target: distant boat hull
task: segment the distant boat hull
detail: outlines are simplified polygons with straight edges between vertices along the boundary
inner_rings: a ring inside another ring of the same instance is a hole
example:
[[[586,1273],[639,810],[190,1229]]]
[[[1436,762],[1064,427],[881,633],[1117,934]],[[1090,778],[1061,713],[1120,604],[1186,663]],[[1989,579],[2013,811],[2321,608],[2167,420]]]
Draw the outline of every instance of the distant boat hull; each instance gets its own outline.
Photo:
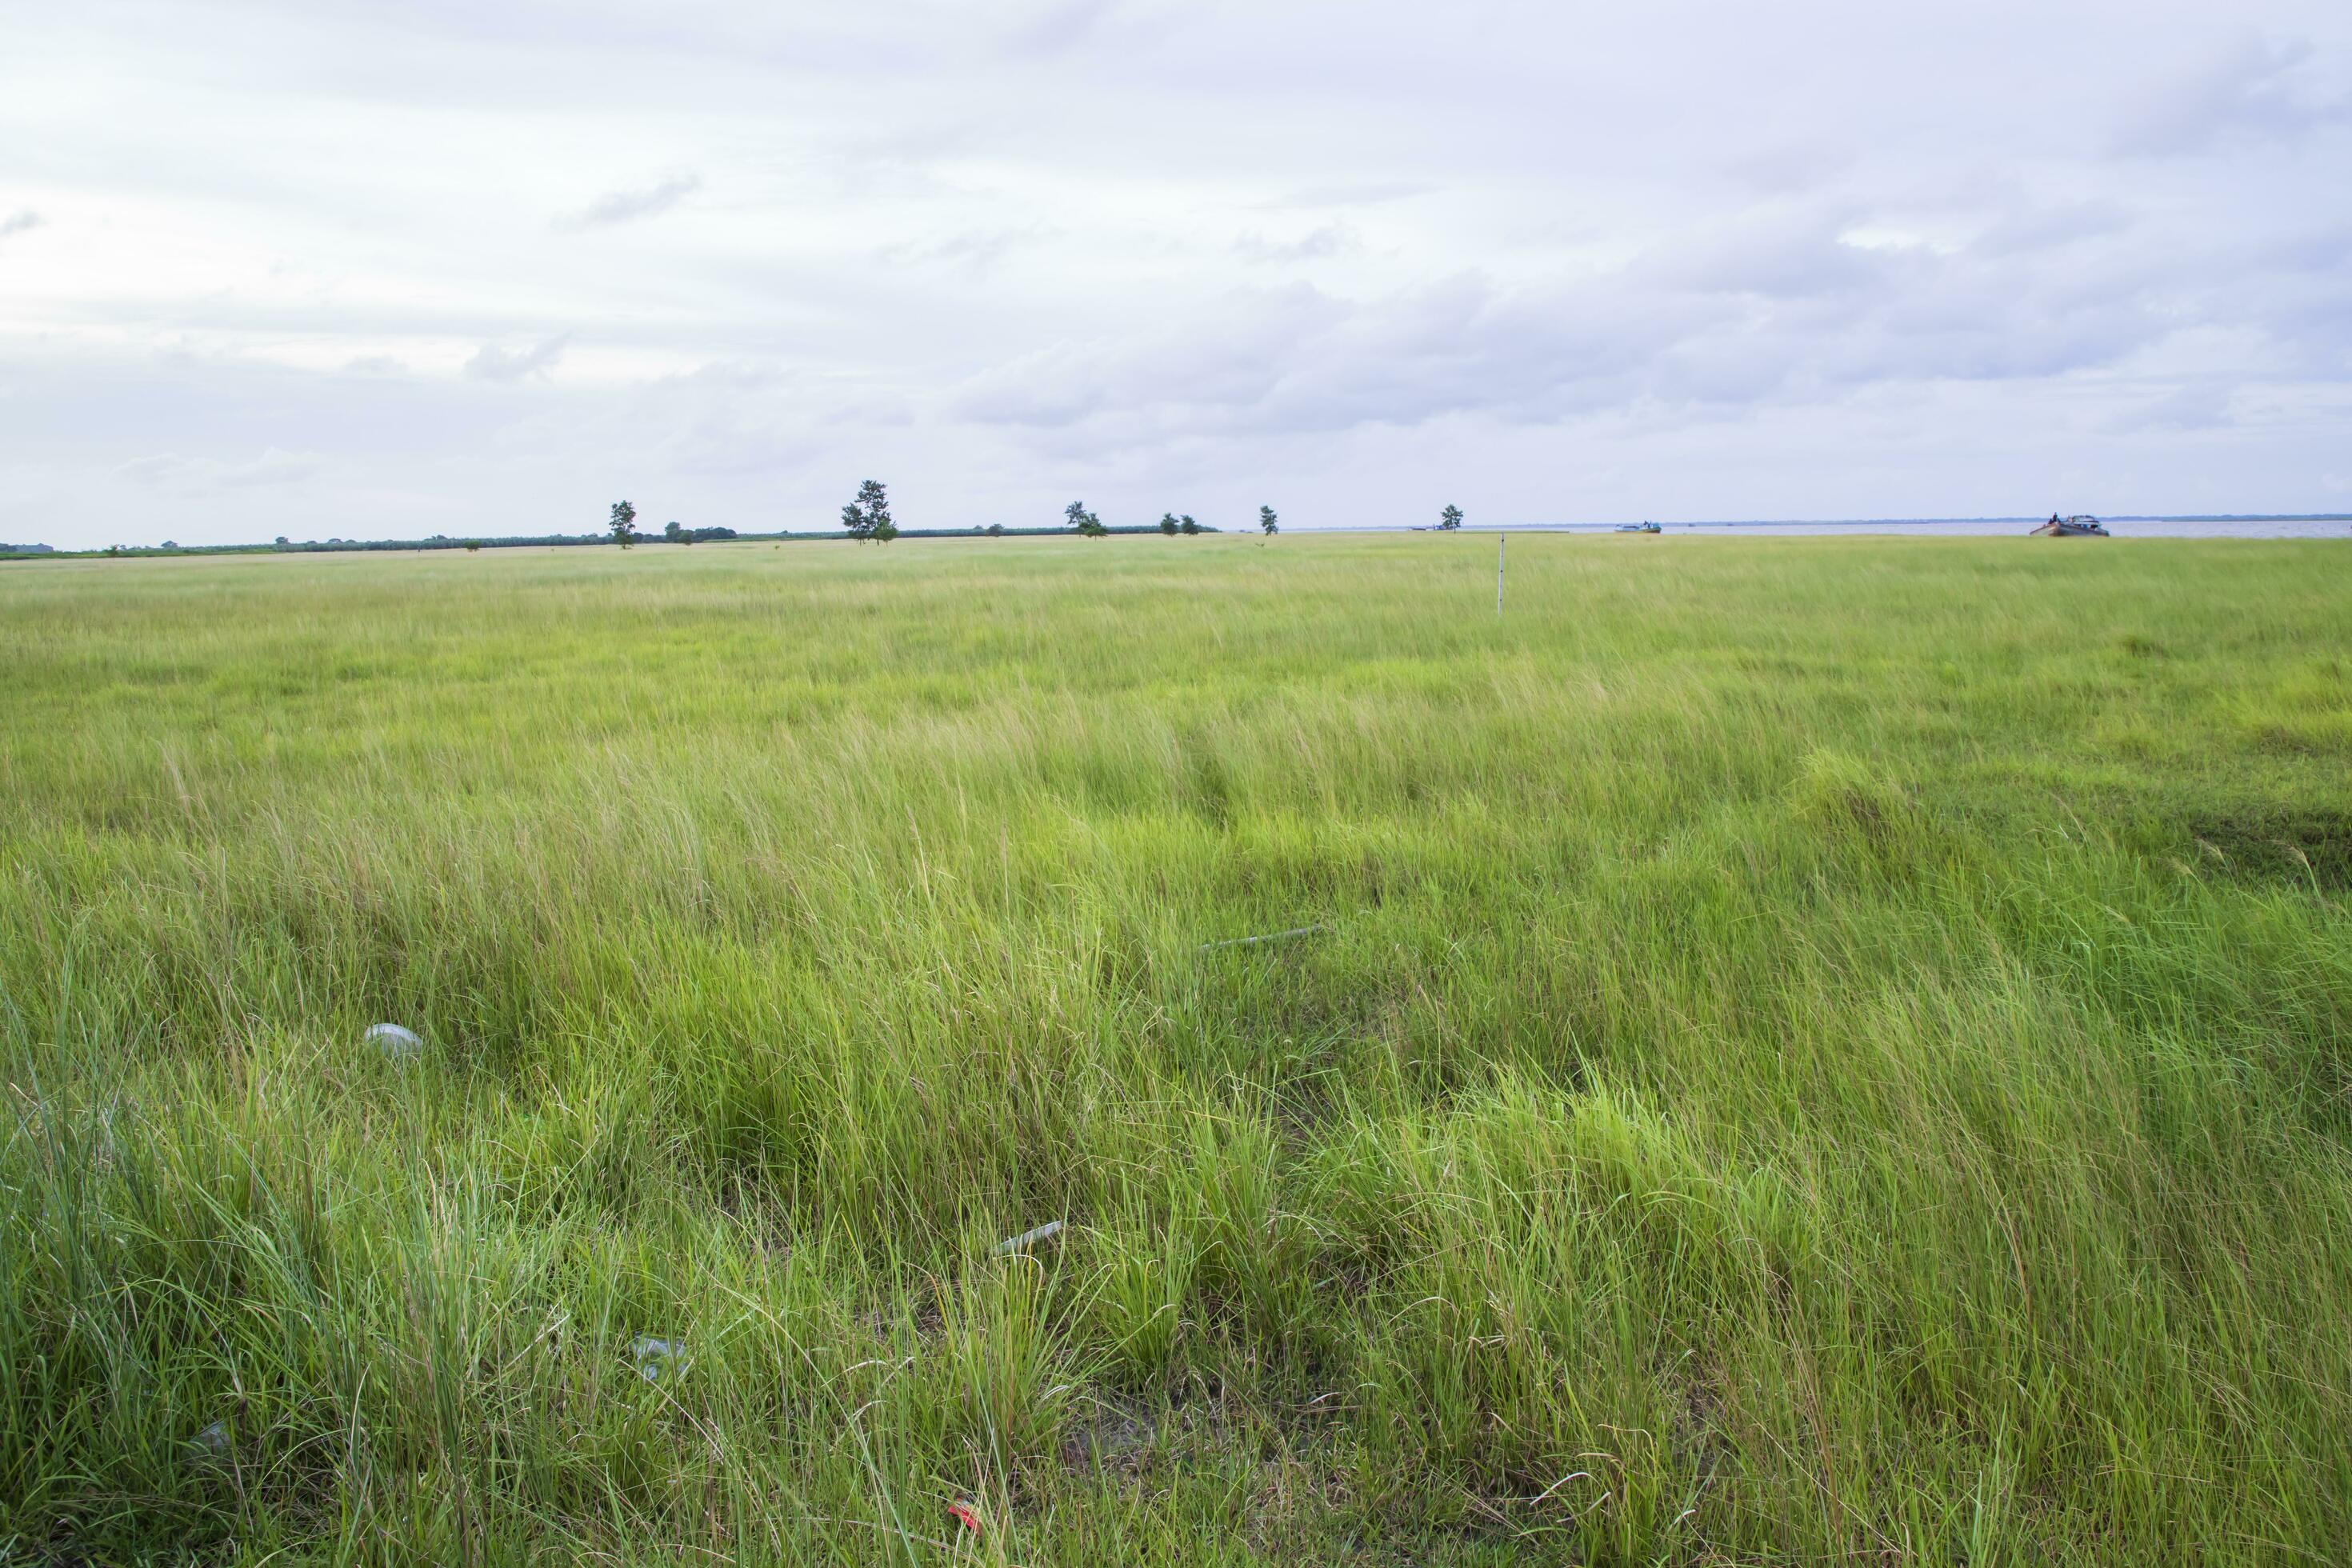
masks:
[[[2032,531],[2031,537],[2110,537],[2109,532],[2095,517],[2076,516],[2062,520],[2054,518]]]

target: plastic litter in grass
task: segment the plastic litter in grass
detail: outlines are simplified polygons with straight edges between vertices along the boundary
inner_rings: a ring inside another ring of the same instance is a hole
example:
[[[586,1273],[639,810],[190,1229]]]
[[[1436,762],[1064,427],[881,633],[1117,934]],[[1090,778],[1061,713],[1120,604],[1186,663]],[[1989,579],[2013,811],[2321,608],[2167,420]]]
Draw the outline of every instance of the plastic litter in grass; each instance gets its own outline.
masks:
[[[633,1352],[638,1372],[648,1381],[657,1383],[676,1376],[683,1368],[683,1343],[677,1341],[647,1336],[638,1338],[633,1344]]]
[[[404,1060],[414,1058],[423,1051],[423,1041],[417,1034],[399,1025],[386,1022],[373,1025],[365,1031],[362,1037],[363,1043],[378,1049],[390,1059]]]
[[[1035,1246],[1056,1237],[1065,1229],[1065,1222],[1057,1219],[1045,1224],[1000,1242],[992,1250],[995,1256],[1006,1256],[1023,1253]]]
[[[190,1441],[190,1447],[205,1458],[224,1458],[229,1452],[231,1442],[225,1420],[215,1420],[197,1433]]]
[[[948,1511],[964,1529],[975,1535],[982,1534],[982,1522],[976,1507],[970,1502],[961,1499],[948,1503]]]

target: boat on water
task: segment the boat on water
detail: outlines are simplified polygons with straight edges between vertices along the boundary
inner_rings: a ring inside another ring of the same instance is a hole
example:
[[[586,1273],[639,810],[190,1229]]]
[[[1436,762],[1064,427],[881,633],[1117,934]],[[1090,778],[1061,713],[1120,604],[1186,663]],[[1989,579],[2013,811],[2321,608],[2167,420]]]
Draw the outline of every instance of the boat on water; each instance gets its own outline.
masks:
[[[2050,520],[2032,530],[2031,537],[2110,537],[2108,531],[2095,517],[2086,514],[2078,514],[2063,518],[2053,513]]]
[[[1663,531],[1662,526],[1654,521],[1645,521],[1639,524],[1618,525],[1613,531],[1622,533],[1648,534],[1657,534]]]

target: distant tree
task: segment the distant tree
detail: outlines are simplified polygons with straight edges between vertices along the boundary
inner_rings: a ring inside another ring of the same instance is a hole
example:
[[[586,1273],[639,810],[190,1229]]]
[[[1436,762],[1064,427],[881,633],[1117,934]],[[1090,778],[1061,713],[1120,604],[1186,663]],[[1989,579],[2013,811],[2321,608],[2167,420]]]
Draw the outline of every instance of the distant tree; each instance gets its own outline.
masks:
[[[1269,506],[1262,505],[1259,511],[1259,522],[1264,533],[1270,536],[1278,532],[1278,525],[1277,513]]]
[[[1097,538],[1106,535],[1108,531],[1097,516],[1085,508],[1083,502],[1075,500],[1065,509],[1065,516],[1070,526],[1084,537]]]
[[[665,524],[664,534],[665,539],[673,542],[679,542],[686,534],[686,531],[678,521],[672,520]]]
[[[1201,531],[1201,525],[1188,513],[1179,519],[1179,528],[1181,532],[1188,535],[1198,534]]]
[[[1449,504],[1441,511],[1440,528],[1448,531],[1459,530],[1464,519],[1464,514],[1457,505]]]
[[[632,503],[625,500],[613,504],[610,510],[609,528],[614,541],[625,550],[633,546],[636,538],[635,523],[637,511]]]
[[[854,500],[843,508],[842,525],[854,539],[887,542],[896,538],[898,532],[889,511],[886,487],[880,480],[867,479],[862,483]]]
[[[284,547],[288,545],[289,542],[288,536],[276,536],[274,542],[276,546]]]
[[[986,530],[987,534],[992,537],[1001,537],[1006,532],[1004,526],[1001,523],[992,523]]]
[[[180,548],[174,541],[167,540],[162,542],[161,548],[169,551],[175,551]]]
[[[1164,512],[1159,525],[1160,531],[1165,535],[1173,536],[1180,531],[1180,524],[1173,512]]]

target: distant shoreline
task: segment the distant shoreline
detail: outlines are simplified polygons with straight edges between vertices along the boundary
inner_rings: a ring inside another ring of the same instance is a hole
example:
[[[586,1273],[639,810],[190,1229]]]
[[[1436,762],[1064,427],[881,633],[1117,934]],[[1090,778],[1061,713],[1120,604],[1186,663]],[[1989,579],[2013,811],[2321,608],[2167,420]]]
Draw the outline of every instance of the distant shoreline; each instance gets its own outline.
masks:
[[[1786,537],[1882,535],[1885,536],[1992,537],[2025,534],[2048,518],[2042,514],[2016,517],[1918,519],[1658,521],[1662,533],[1765,534]],[[2295,540],[2352,538],[2352,513],[2158,515],[2099,514],[2101,521],[2120,529],[2120,537]],[[1531,523],[1465,524],[1459,531],[1490,534],[1607,534],[1633,531],[1633,523]],[[1401,531],[1394,527],[1302,529],[1300,532],[1386,533]],[[1414,525],[1403,531],[1441,531],[1433,525]]]
[[[2046,521],[2049,513],[2011,517],[1836,519],[1782,519],[1659,521],[1659,526],[1667,531],[1687,530],[1764,529],[1812,531],[1841,530],[1925,529],[2027,530]],[[2099,520],[2108,523],[2175,525],[2280,524],[2352,524],[2352,513],[2286,514],[2144,514],[2102,513]],[[1635,525],[1626,522],[1464,524],[1460,531],[1503,532],[1612,532]],[[1381,527],[1300,528],[1298,531],[1361,532],[1400,532],[1393,525]],[[1440,531],[1434,525],[1411,525],[1403,531]]]
[[[611,547],[608,534],[487,537],[437,536],[423,540],[121,547],[77,550],[35,545],[0,546],[0,560],[73,560],[241,554],[311,554]],[[1995,536],[2025,532],[2044,520],[2047,513],[2016,517],[1660,521],[1664,532],[1722,533],[1746,531],[1790,536],[1925,532],[1953,536]],[[2127,537],[2190,538],[2352,538],[2352,512],[2303,514],[2100,514],[2104,521],[2124,527]],[[1481,534],[1548,533],[1603,535],[1629,531],[1633,522],[1517,522],[1486,524],[1465,522],[1457,531]],[[973,528],[901,531],[899,541],[1080,537],[1066,528]],[[703,541],[701,544],[859,542],[841,532],[793,531],[738,534],[730,539]],[[1443,531],[1433,524],[1296,526],[1293,534],[1395,535]],[[1106,531],[1112,534],[1159,536],[1156,525],[1117,525]],[[639,536],[635,545],[647,548],[692,547],[660,536]],[[1221,530],[1203,526],[1202,534],[1228,532],[1255,537],[1255,529]]]

